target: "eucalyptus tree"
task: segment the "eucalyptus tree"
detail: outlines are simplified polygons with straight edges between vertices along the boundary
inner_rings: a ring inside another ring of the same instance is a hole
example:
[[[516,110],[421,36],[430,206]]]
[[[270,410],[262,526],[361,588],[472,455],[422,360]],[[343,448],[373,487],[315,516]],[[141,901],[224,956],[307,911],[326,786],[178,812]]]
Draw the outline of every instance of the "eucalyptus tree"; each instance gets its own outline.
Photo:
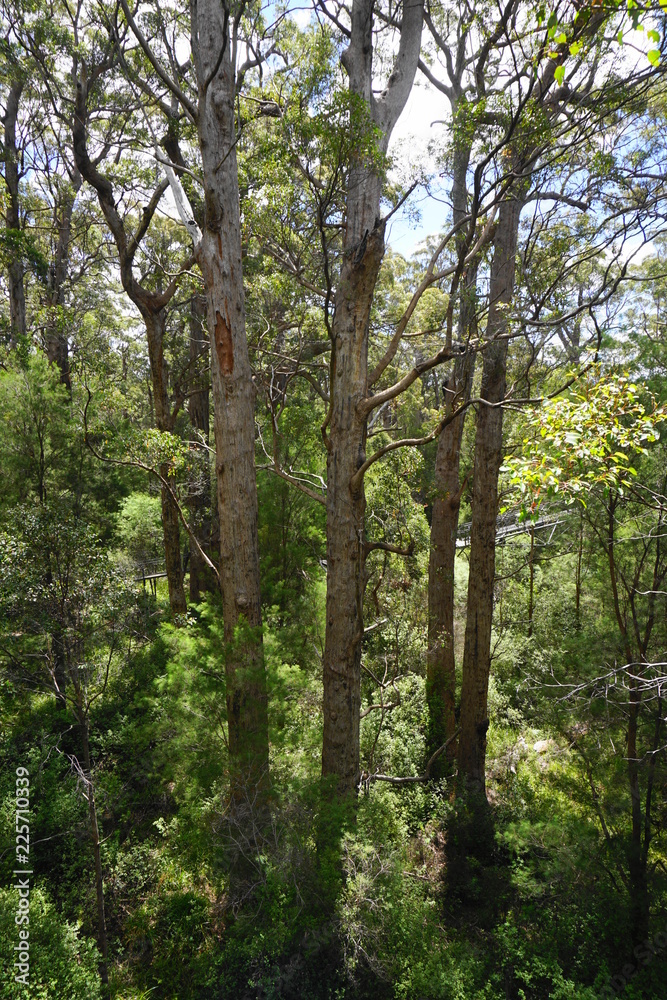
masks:
[[[246,334],[237,153],[238,137],[236,107],[247,72],[261,65],[274,47],[274,27],[266,25],[259,6],[251,3],[221,4],[206,0],[192,6],[186,17],[176,8],[161,8],[157,16],[133,9],[121,0],[123,18],[136,42],[136,54],[127,53],[124,60],[126,74],[144,94],[148,106],[161,114],[167,137],[162,143],[167,157],[155,146],[171,187],[173,198],[192,242],[194,256],[203,277],[211,353],[211,383],[214,411],[217,499],[220,528],[220,574],[226,642],[226,690],[230,756],[232,761],[234,798],[240,802],[249,789],[266,787],[268,779],[267,691],[261,632],[262,624],[258,545],[254,407],[255,395]],[[179,58],[178,39],[188,39],[190,52],[184,60]],[[187,194],[191,180],[203,191],[198,212],[193,188]],[[111,29],[117,38],[124,34],[124,25]]]
[[[48,272],[44,300],[45,320],[43,326],[45,352],[50,361],[58,367],[64,384],[71,389],[68,318],[67,311],[68,287],[75,278],[72,265],[72,250],[75,242],[85,231],[92,221],[84,216],[75,219],[75,207],[82,180],[61,130],[54,135],[54,142],[47,145],[40,172],[45,194],[43,215],[51,216],[52,224],[48,227],[51,234]],[[87,261],[79,273],[81,277],[91,262]],[[82,246],[81,258],[86,256]]]
[[[323,663],[323,725],[322,776],[334,778],[339,793],[347,797],[354,792],[359,779],[360,676],[366,555],[364,472],[368,415],[383,401],[368,394],[373,381],[368,372],[369,324],[373,297],[384,252],[385,222],[381,214],[384,170],[382,164],[394,128],[406,104],[415,77],[421,44],[423,5],[420,1],[403,4],[399,46],[389,80],[378,98],[373,93],[373,79],[378,67],[374,54],[374,3],[370,0],[355,0],[344,35],[349,42],[340,59],[349,79],[350,126],[374,131],[376,151],[351,159],[346,179],[344,232],[341,263],[334,300],[334,309],[328,332],[331,339],[329,407],[322,429],[327,451],[327,589],[325,645]],[[374,373],[378,379],[387,364]]]
[[[31,73],[31,105],[25,112],[31,155],[29,194],[34,238],[43,258],[43,277],[32,297],[29,327],[37,334],[49,361],[57,366],[62,382],[71,390],[70,342],[76,343],[76,333],[71,322],[71,310],[76,294],[76,286],[84,282],[91,271],[100,272],[100,242],[96,230],[97,220],[78,197],[82,186],[82,179],[75,162],[71,146],[72,113],[54,75],[44,61],[45,50],[17,25],[17,35],[21,48],[24,72]]]
[[[3,141],[4,179],[6,190],[5,229],[4,238],[10,309],[10,344],[15,345],[26,338],[26,310],[24,280],[24,256],[20,251],[20,242],[23,231],[19,190],[20,181],[23,173],[21,144],[17,136],[17,124],[19,120],[19,105],[25,86],[25,81],[19,68],[15,66],[15,71],[7,82],[7,90],[4,106],[3,122],[4,130]]]
[[[392,133],[412,90],[421,44],[423,11],[420,4],[407,4],[392,17],[376,15],[373,3],[355,3],[349,17],[345,9],[325,10],[348,45],[340,59],[347,76],[347,92],[334,91],[327,103],[316,88],[304,123],[286,115],[297,134],[286,138],[289,154],[284,161],[288,173],[311,200],[316,252],[301,237],[265,239],[263,247],[321,305],[331,353],[328,379],[321,381],[303,368],[324,349],[322,343],[305,344],[297,337],[296,369],[313,384],[326,406],[322,431],[327,457],[326,497],[311,478],[291,476],[291,481],[325,504],[327,513],[327,598],[323,668],[324,694],[323,774],[344,798],[353,794],[359,780],[360,680],[368,554],[377,549],[406,555],[408,549],[387,540],[370,541],[366,533],[364,477],[373,464],[395,449],[434,439],[443,421],[423,438],[391,441],[367,454],[368,426],[420,377],[457,352],[451,338],[432,355],[405,349],[402,340],[410,323],[420,318],[420,305],[426,292],[443,280],[442,259],[452,234],[435,242],[397,317],[372,337],[374,299],[385,250],[386,217],[382,213],[387,184],[388,150]],[[396,52],[385,68],[377,26],[396,41]],[[387,87],[376,97],[372,81],[387,69]],[[295,217],[303,218],[303,194],[295,197]],[[308,212],[299,233],[308,231]],[[337,89],[335,75],[329,69],[329,78]],[[489,233],[478,233],[482,243]]]
[[[25,354],[28,348],[33,317],[30,313],[30,277],[34,276],[43,285],[49,269],[38,222],[41,198],[35,189],[33,180],[40,169],[40,153],[49,142],[49,125],[34,61],[26,54],[16,29],[15,11],[10,11],[3,23],[4,33],[0,50],[0,87],[3,112],[2,156],[4,189],[3,206],[3,229],[0,240],[0,259],[6,275],[9,310],[9,345]]]
[[[371,4],[355,5],[348,25],[346,11],[327,11],[348,44],[341,60],[349,81],[342,94],[331,66],[318,69],[333,92],[325,99],[306,71],[306,98],[295,97],[296,113],[288,107],[282,134],[287,152],[280,161],[298,194],[286,194],[297,225],[284,239],[281,216],[273,232],[257,241],[321,308],[331,354],[327,380],[305,367],[328,348],[319,339],[306,343],[300,334],[282,349],[283,356],[295,352],[284,376],[303,375],[326,404],[322,433],[327,459],[326,494],[312,476],[291,475],[280,469],[274,452],[273,470],[327,506],[327,599],[324,658],[324,725],[322,771],[345,799],[353,793],[359,781],[360,678],[368,555],[375,550],[406,555],[412,549],[385,539],[371,540],[366,533],[364,477],[373,464],[396,449],[432,441],[454,415],[448,414],[423,437],[392,440],[367,450],[368,431],[420,377],[461,351],[453,342],[451,321],[445,343],[433,351],[406,347],[403,336],[425,338],[429,329],[415,329],[427,315],[422,303],[458,268],[444,260],[455,232],[434,241],[422,266],[417,267],[401,309],[388,322],[374,318],[377,287],[384,256],[387,215],[382,214],[387,182],[389,141],[412,88],[421,45],[422,7],[409,5],[394,18],[375,19]],[[387,88],[376,98],[371,81],[385,69],[375,32],[377,25],[396,40],[397,52],[387,68]],[[489,240],[490,228],[484,224],[475,235],[475,253]],[[398,208],[409,192],[392,196]]]
[[[42,343],[50,360],[59,367],[64,385],[70,383],[67,333],[63,313],[70,276],[70,253],[74,240],[72,217],[81,180],[68,149],[67,127],[62,105],[52,101],[53,92],[43,77],[37,53],[24,32],[21,7],[10,4],[5,7],[6,34],[3,55],[3,75],[8,83],[4,120],[4,176],[7,192],[3,253],[9,278],[10,341],[28,346],[27,336],[42,328]],[[39,279],[34,288],[25,282],[31,271]]]
[[[484,354],[477,422],[472,495],[471,547],[461,701],[461,732],[458,751],[458,772],[472,788],[483,792],[493,605],[498,472],[502,458],[503,407],[508,405],[506,379],[508,347],[512,339],[525,333],[526,325],[512,315],[521,216],[531,202],[538,206],[526,234],[530,244],[547,205],[552,204],[570,211],[588,211],[594,203],[595,182],[587,171],[595,172],[603,153],[584,164],[579,148],[597,149],[601,123],[614,124],[614,109],[632,105],[627,88],[634,71],[615,66],[609,57],[610,41],[604,37],[610,12],[597,10],[576,13],[568,4],[556,5],[549,17],[511,1],[486,22],[469,9],[460,23],[453,12],[444,11],[428,19],[433,49],[442,59],[442,73],[423,62],[423,71],[451,101],[458,88],[459,102],[452,117],[455,151],[458,133],[474,135],[469,171],[468,226],[473,226],[482,204],[494,205],[494,231],[485,308],[478,309],[477,326],[482,330],[475,344]],[[610,221],[606,237],[598,229],[583,257],[607,252],[626,234],[629,217],[636,226],[642,213],[650,214],[656,203],[638,198],[627,188],[627,216],[622,226],[615,226],[615,208],[601,196],[597,208]],[[444,444],[439,473],[443,491],[457,498],[459,449]],[[607,266],[606,282],[595,283],[574,313],[588,311],[620,275]],[[453,620],[451,588],[443,602],[433,600],[432,609],[448,615],[430,623],[437,633],[447,632]],[[453,580],[454,538],[450,528],[437,544],[446,550],[446,580]],[[552,304],[547,294],[532,311],[527,324],[539,331]],[[454,674],[450,640],[446,692],[450,700],[447,726],[452,727],[450,689]],[[637,90],[645,89],[647,72],[634,75]],[[559,266],[549,287],[555,288],[565,271]],[[608,75],[600,85],[595,79],[601,64]],[[557,323],[551,311],[545,325],[554,332]],[[444,701],[444,693],[432,707],[432,716]],[[436,574],[430,582],[442,590]],[[466,314],[465,298],[458,312]]]
[[[62,383],[71,389],[68,350],[68,337],[63,311],[72,245],[72,214],[80,179],[76,175],[73,188],[63,163],[77,173],[70,159],[62,155],[62,122],[50,105],[49,94],[39,71],[40,65],[26,39],[21,11],[8,4],[5,10],[4,70],[13,81],[8,94],[5,139],[7,144],[5,177],[9,193],[5,249],[9,257],[11,341],[26,369],[23,385],[32,397],[33,408],[27,425],[36,430],[39,442],[38,452],[26,456],[28,469],[32,463],[37,481],[35,495],[40,506],[52,499],[47,467],[49,447],[47,440],[53,431],[43,405],[43,385],[38,388],[29,371],[31,351],[41,343],[37,332],[42,328],[41,342],[49,359],[57,365]],[[58,681],[63,693],[67,684],[61,631],[56,630],[50,637]],[[30,473],[19,488],[23,495],[30,492],[34,482]],[[51,574],[49,551],[44,553],[47,580]],[[30,283],[25,280],[31,270],[38,280]],[[11,496],[13,485],[8,474],[7,489]],[[9,371],[16,374],[10,362]]]
[[[187,259],[176,265],[176,274],[163,284],[163,276],[159,271],[153,281],[136,278],[134,272],[135,260],[168,184],[163,180],[155,186],[138,219],[134,218],[134,204],[126,202],[124,207],[111,180],[98,168],[99,156],[92,161],[88,149],[89,100],[93,94],[98,94],[105,78],[99,67],[88,67],[82,58],[76,68],[77,78],[76,105],[72,134],[74,153],[78,170],[83,178],[96,191],[100,206],[116,246],[123,289],[140,312],[145,325],[150,365],[156,427],[162,432],[172,432],[182,399],[171,402],[164,346],[169,304],[176,293],[181,275],[188,267]],[[166,569],[172,614],[179,614],[186,610],[180,547],[179,516],[177,506],[169,486],[162,483],[162,518]],[[167,479],[169,472],[167,463],[163,463],[160,470],[163,480]]]
[[[23,52],[23,66],[35,69],[45,119],[49,119],[36,169],[46,206],[52,211],[55,233],[44,297],[44,339],[47,355],[59,365],[64,382],[69,383],[68,335],[64,304],[64,291],[73,243],[72,220],[76,200],[87,207],[85,198],[76,198],[84,179],[93,189],[116,251],[122,287],[144,320],[150,365],[152,406],[158,431],[172,432],[188,391],[186,372],[169,379],[166,338],[170,307],[184,270],[174,258],[178,256],[178,234],[165,223],[156,223],[168,182],[152,178],[140,156],[129,170],[129,147],[136,148],[141,126],[128,128],[135,109],[134,95],[119,85],[118,66],[122,60],[122,43],[110,28],[108,13],[89,10],[88,5],[53,7],[53,18],[45,22],[36,13],[17,4],[11,8],[12,33],[17,51]],[[168,467],[164,462],[160,470],[166,570],[172,613],[184,613],[186,606],[181,560],[178,505],[168,483]],[[139,188],[147,203],[142,207],[134,192]],[[83,272],[86,266],[80,243],[78,257]],[[116,162],[108,163],[112,151]]]
[[[468,178],[476,114],[471,93],[471,80],[489,74],[488,65],[494,41],[499,35],[498,24],[481,31],[473,59],[469,54],[473,24],[472,9],[441,11],[430,9],[426,15],[427,26],[446,58],[446,76],[439,78],[421,57],[419,67],[430,83],[447,98],[451,117],[451,200],[457,267],[450,285],[447,322],[451,329],[455,306],[458,300],[457,340],[464,350],[453,366],[443,387],[445,409],[453,418],[439,434],[434,471],[429,560],[426,696],[429,715],[429,744],[432,752],[447,741],[447,757],[450,762],[456,757],[456,674],[454,644],[454,592],[456,541],[461,498],[465,484],[460,482],[461,447],[468,402],[471,396],[476,354],[474,342],[477,334],[477,282],[478,260],[466,260],[475,230],[474,219],[481,206],[471,203]],[[436,773],[443,770],[441,762]]]

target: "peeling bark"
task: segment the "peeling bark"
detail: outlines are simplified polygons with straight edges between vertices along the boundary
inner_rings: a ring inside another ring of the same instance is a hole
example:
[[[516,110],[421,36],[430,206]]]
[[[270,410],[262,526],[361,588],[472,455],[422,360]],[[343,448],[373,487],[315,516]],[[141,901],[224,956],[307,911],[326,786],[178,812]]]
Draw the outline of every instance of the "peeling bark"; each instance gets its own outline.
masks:
[[[429,747],[435,750],[450,738],[456,729],[455,709],[456,691],[456,677],[454,639],[455,556],[461,494],[460,471],[461,447],[465,412],[444,428],[439,437],[434,473],[435,499],[432,512],[430,540],[428,598],[429,603],[426,696],[429,715]],[[457,362],[446,387],[450,400],[456,399],[457,407],[470,398],[474,368],[474,355],[470,351]],[[449,743],[446,760],[450,762],[456,757],[456,742]],[[433,775],[441,776],[442,763]]]
[[[341,794],[353,794],[359,778],[359,753],[361,642],[363,635],[363,600],[366,581],[364,542],[366,500],[363,481],[354,489],[351,482],[366,457],[366,418],[359,415],[356,404],[367,394],[368,327],[372,297],[384,251],[384,229],[379,225],[365,241],[363,256],[359,259],[350,252],[343,265],[337,296],[331,371],[331,414],[327,464],[327,585],[324,666],[324,720],[322,771],[324,776],[335,776]]]
[[[482,798],[485,794],[486,736],[489,724],[487,704],[491,654],[491,636],[494,596],[496,520],[498,501],[498,478],[502,457],[503,401],[506,389],[508,306],[513,298],[518,230],[522,204],[520,195],[511,193],[500,206],[491,267],[487,328],[480,396],[490,405],[480,404],[477,415],[472,510],[470,562],[461,698],[461,731],[458,750],[458,772],[462,783]]]
[[[234,100],[236,81],[229,36],[229,15],[217,0],[201,0],[193,12],[192,34],[194,59],[199,89],[197,120],[204,184],[204,214],[201,239],[194,249],[205,283],[209,334],[214,350],[210,351],[216,458],[217,500],[220,525],[220,568],[225,637],[229,645],[226,660],[227,708],[234,799],[238,802],[253,789],[268,787],[268,701],[261,629],[261,617],[254,417],[255,392],[247,344],[241,249],[241,236]]]
[[[364,535],[365,498],[363,476],[356,475],[366,460],[367,412],[362,405],[368,396],[368,335],[372,300],[384,252],[384,225],[380,219],[381,177],[374,167],[356,161],[350,168],[346,205],[346,225],[343,257],[333,317],[327,469],[327,584],[325,646],[323,661],[323,732],[322,775],[333,779],[340,797],[353,797],[359,780],[360,673],[363,630],[363,599],[366,582]],[[386,152],[391,133],[404,107],[412,87],[419,55],[423,13],[421,2],[404,8],[399,49],[387,88],[377,100],[372,93],[373,53],[373,0],[353,0],[350,43],[341,60],[348,74],[350,92],[363,99],[379,132],[379,153]]]
[[[429,748],[432,752],[452,737],[455,730],[456,672],[454,642],[454,591],[456,544],[461,494],[460,471],[461,448],[466,410],[443,429],[439,437],[434,473],[435,498],[431,520],[428,595],[428,637],[426,695],[429,718]],[[474,353],[469,350],[455,362],[453,371],[444,389],[446,411],[451,412],[469,401],[471,393],[475,362]],[[459,305],[458,342],[467,345],[476,332],[476,300],[477,266],[472,262],[464,276]],[[461,222],[467,211],[467,195],[466,176],[470,155],[470,147],[455,150],[452,191],[453,221],[455,225]],[[433,777],[441,777],[447,764],[456,758],[456,742],[451,738],[445,760],[441,759],[433,773]],[[460,259],[466,255],[466,234],[461,233],[457,241]]]
[[[219,366],[221,375],[229,375],[233,374],[234,366],[234,350],[229,319],[222,316],[220,312],[216,310],[215,325],[215,343]]]
[[[209,443],[210,427],[208,375],[198,377],[196,386],[190,393],[188,404],[188,415],[193,429],[191,446],[200,460],[197,464],[189,505],[192,528],[200,544],[210,557],[211,514],[209,461],[206,447]],[[204,361],[207,368],[209,360],[209,341],[205,321],[206,300],[200,295],[194,295],[191,299],[189,352],[191,365],[194,369]],[[189,557],[190,599],[194,604],[200,602],[202,590],[214,592],[217,588],[217,582],[196,548],[191,544]]]
[[[67,329],[63,320],[62,311],[65,301],[65,284],[68,272],[72,217],[77,194],[81,186],[81,176],[76,169],[72,186],[67,188],[64,192],[56,213],[56,223],[58,235],[55,257],[50,268],[47,297],[47,324],[45,334],[45,346],[47,358],[59,368],[61,382],[71,391],[71,383]]]

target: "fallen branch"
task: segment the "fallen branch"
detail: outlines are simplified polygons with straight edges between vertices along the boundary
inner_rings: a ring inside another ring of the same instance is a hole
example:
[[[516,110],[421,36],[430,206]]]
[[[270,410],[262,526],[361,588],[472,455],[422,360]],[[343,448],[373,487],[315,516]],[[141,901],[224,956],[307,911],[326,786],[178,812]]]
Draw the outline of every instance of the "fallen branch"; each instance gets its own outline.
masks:
[[[358,787],[367,793],[372,782],[379,781],[383,781],[395,785],[402,785],[416,783],[426,783],[430,778],[430,773],[433,766],[436,761],[452,742],[456,739],[461,729],[457,728],[455,732],[448,739],[445,743],[434,752],[427,762],[425,770],[422,775],[399,777],[376,773],[370,774],[364,771],[362,773]]]

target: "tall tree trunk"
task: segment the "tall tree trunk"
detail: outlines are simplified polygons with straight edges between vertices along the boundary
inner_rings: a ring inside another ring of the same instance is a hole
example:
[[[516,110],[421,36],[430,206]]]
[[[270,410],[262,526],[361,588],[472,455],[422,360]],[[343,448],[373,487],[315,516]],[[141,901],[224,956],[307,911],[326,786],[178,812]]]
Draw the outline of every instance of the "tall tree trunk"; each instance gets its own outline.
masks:
[[[434,473],[435,497],[431,520],[428,590],[428,637],[426,695],[429,718],[429,755],[453,737],[456,727],[455,711],[456,677],[454,642],[454,590],[456,547],[460,502],[460,459],[465,411],[440,431]],[[456,360],[452,374],[444,388],[446,409],[458,408],[470,399],[475,363],[474,353],[467,349],[465,354]],[[458,333],[458,342],[467,346],[476,326],[476,265],[471,264],[464,278],[460,295]],[[471,150],[467,146],[455,150],[452,195],[454,224],[461,224],[467,208],[466,174]],[[456,743],[452,738],[445,759],[440,758],[432,772],[434,778],[442,777],[448,763],[456,758]],[[460,258],[465,256],[467,242],[463,232],[457,241]]]
[[[489,724],[487,707],[491,652],[491,637],[494,595],[495,549],[499,470],[502,459],[503,400],[505,396],[508,322],[507,313],[514,292],[515,260],[522,201],[515,193],[500,204],[491,269],[486,341],[480,395],[489,405],[480,404],[477,416],[472,511],[470,561],[461,699],[461,729],[458,751],[458,769],[460,780],[481,798],[485,796],[486,736]]]
[[[76,197],[81,185],[81,176],[76,169],[72,185],[63,192],[61,203],[57,207],[57,216],[56,221],[58,236],[55,258],[52,262],[49,273],[47,326],[45,336],[45,347],[47,356],[50,362],[58,367],[62,383],[71,391],[71,381],[67,327],[62,311],[64,304],[65,283],[68,271],[72,218]]]
[[[255,395],[246,336],[234,103],[235,97],[235,73],[227,33],[229,23],[218,0],[201,0],[196,9],[193,35],[199,86],[198,126],[205,194],[205,215],[202,236],[195,249],[206,287],[215,436],[217,493],[220,528],[221,582],[225,636],[230,645],[226,661],[227,706],[230,754],[233,771],[233,798],[240,799],[251,790],[268,784],[268,721],[266,677],[262,643],[258,535],[258,509],[255,464]]]
[[[210,547],[211,514],[210,495],[210,481],[208,451],[201,443],[208,446],[210,429],[209,424],[209,394],[208,375],[199,377],[196,386],[189,394],[188,412],[193,432],[191,436],[193,450],[199,460],[195,464],[195,474],[191,486],[192,492],[189,503],[192,529],[195,533],[200,544],[205,551]],[[191,299],[189,352],[191,367],[195,370],[209,360],[209,344],[205,321],[206,301],[201,295],[194,295]],[[190,601],[196,603],[200,602],[202,589],[212,591],[216,588],[213,576],[195,546],[191,544],[189,561],[190,581]]]
[[[335,776],[340,795],[352,794],[358,782],[359,756],[361,642],[363,635],[363,600],[366,581],[364,540],[366,500],[363,481],[354,489],[350,483],[366,457],[367,420],[358,414],[357,404],[367,396],[368,330],[372,298],[384,251],[384,226],[369,218],[368,207],[364,202],[369,185],[355,182],[351,174],[346,250],[336,297],[331,368],[331,401],[327,464],[327,583],[324,670],[324,720],[322,766],[323,776]],[[379,211],[379,182],[375,209]]]
[[[380,220],[381,177],[374,166],[356,160],[350,168],[346,202],[346,223],[342,266],[334,303],[327,450],[327,583],[325,645],[323,661],[323,732],[322,775],[333,780],[339,796],[353,797],[359,777],[360,675],[365,580],[365,499],[363,482],[352,481],[366,457],[367,417],[361,406],[368,394],[368,341],[371,304],[384,252],[384,223]],[[423,14],[420,2],[404,7],[400,44],[392,75],[379,100],[373,96],[373,0],[354,0],[352,5],[350,42],[341,59],[349,78],[349,91],[364,103],[378,131],[379,153],[385,154],[391,133],[411,91],[419,55]]]
[[[166,317],[163,309],[156,313],[144,308],[143,313],[146,329],[155,414],[157,430],[169,432],[173,430],[173,420],[168,389],[168,375],[163,348]],[[183,579],[180,546],[180,520],[177,507],[169,489],[164,484],[161,488],[161,507],[166,570],[168,585],[171,614],[184,614],[187,607]],[[168,479],[169,469],[167,463],[160,466],[160,474],[163,479]]]
[[[460,471],[460,456],[465,412],[444,427],[439,437],[434,474],[435,498],[431,521],[428,590],[428,635],[426,696],[429,718],[429,750],[431,754],[453,736],[456,728],[455,710],[456,678],[454,638],[455,557],[461,494]],[[451,377],[446,384],[446,406],[459,406],[470,397],[474,367],[474,353],[468,352],[456,364]],[[456,744],[453,740],[448,747],[446,760],[451,761],[456,757]],[[434,777],[442,776],[444,763],[439,761],[432,773]]]
[[[461,700],[461,729],[458,752],[458,769],[462,784],[477,795],[479,802],[485,802],[485,773],[486,735],[489,724],[487,707],[494,586],[498,477],[502,456],[502,401],[505,395],[508,321],[507,310],[514,293],[515,262],[520,216],[531,175],[538,165],[541,152],[545,149],[544,138],[514,127],[523,120],[525,109],[517,108],[513,128],[507,135],[505,176],[511,184],[499,208],[490,278],[487,332],[482,376],[481,397],[488,405],[481,403],[478,410],[476,438],[472,512],[470,564]],[[557,61],[552,58],[545,62],[530,99],[530,105],[551,119],[560,112],[557,103],[549,100],[557,69]],[[610,15],[601,7],[577,23],[575,38],[592,40]]]
[[[19,187],[20,175],[16,142],[16,126],[20,99],[25,83],[19,79],[12,83],[8,95],[4,120],[5,182],[8,193],[6,216],[6,227],[18,239],[21,234]],[[10,342],[13,347],[26,336],[26,309],[24,285],[24,270],[23,253],[17,252],[12,255],[8,268],[10,307]]]

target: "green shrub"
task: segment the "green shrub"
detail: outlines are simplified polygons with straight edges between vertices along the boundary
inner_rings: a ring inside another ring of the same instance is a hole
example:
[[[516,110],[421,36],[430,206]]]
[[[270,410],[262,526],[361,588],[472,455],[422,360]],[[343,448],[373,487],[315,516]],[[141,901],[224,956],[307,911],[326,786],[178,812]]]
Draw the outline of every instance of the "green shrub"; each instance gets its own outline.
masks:
[[[97,967],[99,956],[94,943],[79,937],[77,928],[63,919],[41,888],[33,887],[30,894],[29,927],[30,963],[28,987],[15,981],[14,950],[18,942],[18,932],[15,922],[17,895],[12,889],[0,889],[0,951],[2,958],[0,969],[0,995],[3,1000],[97,1000],[102,996]]]

